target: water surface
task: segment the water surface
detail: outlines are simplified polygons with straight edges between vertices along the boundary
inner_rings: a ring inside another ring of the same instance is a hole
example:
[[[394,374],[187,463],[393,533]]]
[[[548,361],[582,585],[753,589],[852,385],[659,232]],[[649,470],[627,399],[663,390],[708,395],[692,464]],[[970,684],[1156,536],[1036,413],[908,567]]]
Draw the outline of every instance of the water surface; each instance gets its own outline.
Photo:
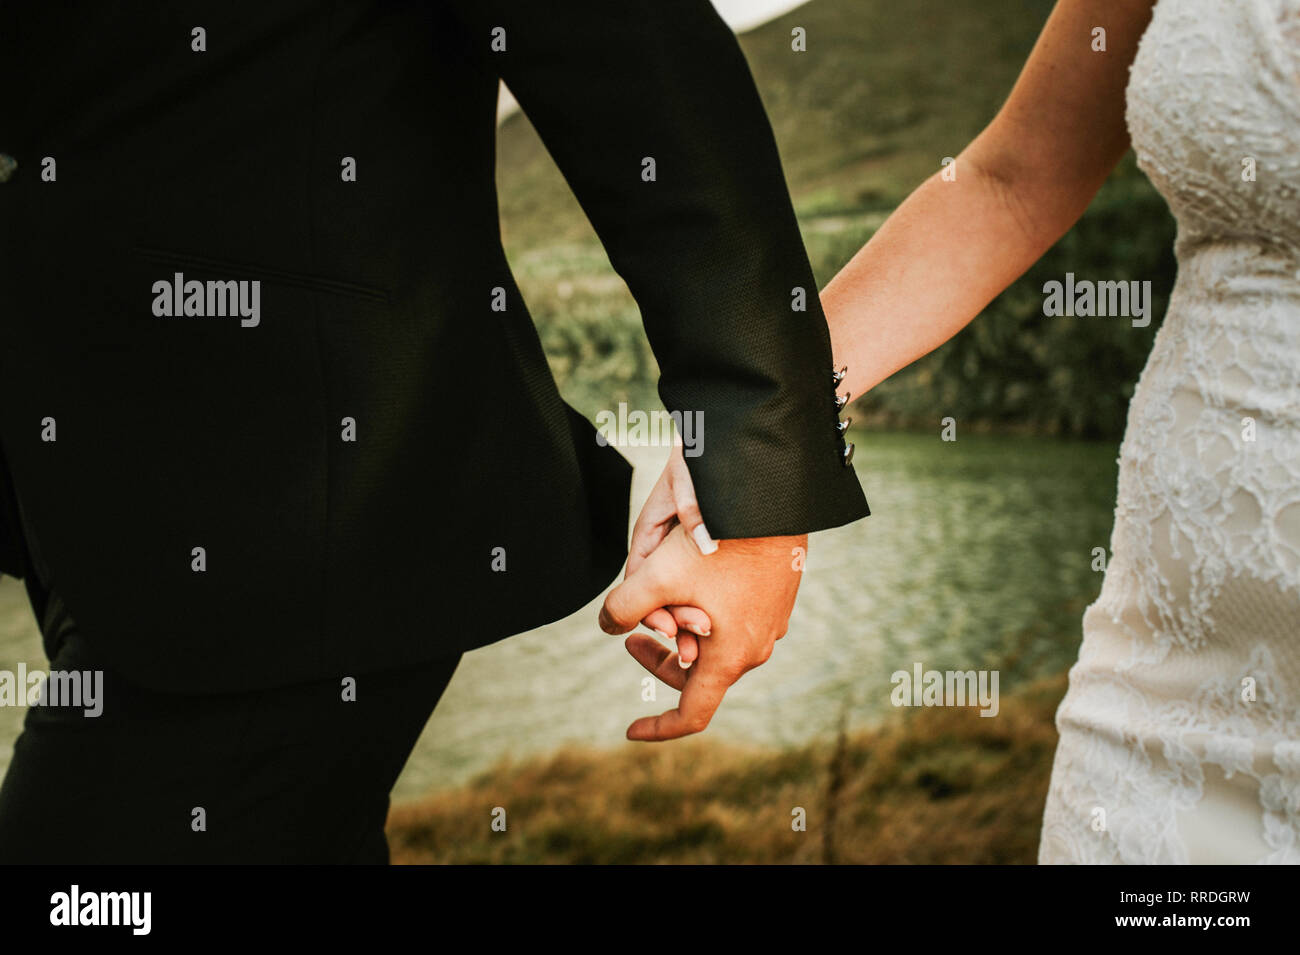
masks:
[[[720,739],[775,745],[795,743],[833,731],[843,711],[852,725],[869,723],[890,710],[890,674],[919,662],[927,669],[998,669],[1003,694],[1027,681],[1067,669],[1078,653],[1080,615],[1100,587],[1101,575],[1091,569],[1093,547],[1108,547],[1115,490],[1115,445],[1020,437],[961,436],[957,442],[942,442],[936,434],[857,434],[855,465],[874,515],[855,524],[813,535],[800,594],[790,628],[768,664],[750,673],[731,689],[707,734]],[[674,706],[676,693],[662,686],[654,703],[642,701],[642,670],[622,648],[622,638],[606,636],[595,624],[598,602],[562,621],[467,654],[398,782],[397,799],[464,780],[502,757],[545,752],[567,741],[617,746],[632,719]],[[0,669],[46,666],[37,630],[20,583],[6,577],[0,583]],[[656,448],[625,448],[623,453],[637,465],[633,514],[651,488],[667,452]],[[7,766],[24,711],[0,706],[0,768]]]

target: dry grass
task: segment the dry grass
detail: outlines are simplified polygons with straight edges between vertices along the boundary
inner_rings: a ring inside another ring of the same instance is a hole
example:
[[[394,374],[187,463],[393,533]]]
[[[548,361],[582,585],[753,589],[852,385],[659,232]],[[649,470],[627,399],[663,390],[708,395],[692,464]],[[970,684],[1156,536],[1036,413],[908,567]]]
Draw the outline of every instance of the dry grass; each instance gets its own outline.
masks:
[[[393,863],[1033,863],[1036,855],[1041,815],[1056,741],[1053,716],[1066,685],[1064,674],[1003,697],[999,717],[982,719],[974,709],[904,709],[882,727],[788,750],[749,749],[698,739],[657,746],[633,745],[611,751],[564,749],[547,758],[497,766],[468,785],[393,807],[388,826]],[[490,825],[494,806],[507,810],[507,830],[494,833]],[[806,810],[807,831],[792,831],[792,809]]]

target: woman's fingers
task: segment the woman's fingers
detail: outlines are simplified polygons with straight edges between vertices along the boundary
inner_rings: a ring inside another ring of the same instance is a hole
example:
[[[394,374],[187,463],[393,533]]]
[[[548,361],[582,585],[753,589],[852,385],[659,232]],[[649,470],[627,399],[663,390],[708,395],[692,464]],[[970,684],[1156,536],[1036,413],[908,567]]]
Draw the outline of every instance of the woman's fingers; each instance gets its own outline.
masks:
[[[706,612],[697,607],[685,605],[671,605],[668,609],[673,617],[677,631],[686,630],[698,636],[709,636],[711,629],[711,620]]]
[[[696,607],[684,605],[671,605],[668,609],[674,619],[679,663],[684,669],[689,668],[699,657],[699,642],[697,637],[707,637],[711,631],[711,621],[707,613]]]
[[[659,633],[668,639],[675,639],[678,634],[678,628],[676,620],[672,612],[666,608],[659,608],[651,612],[641,621],[646,627]]]
[[[625,575],[632,575],[640,565],[660,544],[676,523],[675,506],[668,476],[666,471],[660,477],[639,514],[632,532]]]
[[[709,624],[707,615],[695,608],[673,605],[667,608],[660,608],[651,612],[640,622],[667,639],[675,639],[677,643],[677,652],[682,669],[686,669],[698,658],[699,650],[695,628],[703,629],[706,636]],[[683,628],[678,621],[685,619],[689,623],[691,629]],[[681,611],[688,611],[684,616]]]
[[[633,529],[624,579],[634,573],[679,522],[701,552],[708,555],[717,549],[703,522],[681,446],[676,444],[670,452],[669,460],[642,509]],[[694,607],[671,606],[650,611],[640,623],[669,639],[678,639],[678,656],[683,667],[689,667],[698,657],[698,645],[693,636],[707,636],[711,629],[711,622],[706,613]]]
[[[698,639],[691,633],[685,630],[679,630],[676,640],[677,647],[678,663],[682,670],[688,669],[698,658],[699,654]]]
[[[666,472],[674,510],[677,521],[681,523],[702,554],[709,555],[717,550],[717,543],[713,540],[704,524],[702,515],[700,511],[689,472],[679,448],[675,448]]]

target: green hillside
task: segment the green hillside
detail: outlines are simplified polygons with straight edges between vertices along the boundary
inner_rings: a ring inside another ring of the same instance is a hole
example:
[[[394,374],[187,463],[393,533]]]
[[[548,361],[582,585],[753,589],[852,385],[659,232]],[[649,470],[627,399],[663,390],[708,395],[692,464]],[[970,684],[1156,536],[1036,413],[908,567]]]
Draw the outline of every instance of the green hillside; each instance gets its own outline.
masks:
[[[1046,0],[816,0],[740,38],[773,124],[818,283],[823,286],[910,191],[973,138],[1003,102],[1053,4]],[[1171,253],[1173,226],[1167,209],[1129,159],[1117,170],[1083,221],[1026,276],[992,304],[985,315],[950,344],[887,382],[858,404],[854,417],[881,425],[930,428],[949,413],[972,425],[1113,438],[1121,433],[1127,402],[1159,322],[1140,330],[1121,322],[1054,322],[1041,318],[1042,283],[1067,271],[1103,280],[1151,279],[1157,315],[1162,315],[1175,271]],[[653,406],[656,369],[632,301],[525,117],[517,114],[503,124],[499,138],[499,183],[505,244],[566,398],[589,415],[623,400]],[[793,25],[807,29],[807,53],[789,50]]]

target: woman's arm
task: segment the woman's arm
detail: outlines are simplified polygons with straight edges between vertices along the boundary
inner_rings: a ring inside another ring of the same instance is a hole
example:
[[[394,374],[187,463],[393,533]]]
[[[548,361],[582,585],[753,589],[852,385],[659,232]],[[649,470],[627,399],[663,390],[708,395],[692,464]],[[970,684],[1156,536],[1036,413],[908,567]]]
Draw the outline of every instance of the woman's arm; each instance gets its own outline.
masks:
[[[1129,69],[1155,0],[1059,0],[1008,99],[996,117],[955,160],[955,180],[945,181],[938,172],[915,190],[823,291],[821,298],[830,328],[836,365],[849,367],[843,388],[858,396],[954,336],[1076,222],[1129,145],[1125,121],[1125,94]],[[1106,51],[1093,51],[1093,30],[1104,28]]]
[[[849,366],[842,388],[859,395],[952,337],[1047,250],[1078,219],[1128,146],[1124,107],[1128,71],[1156,0],[1059,0],[1005,105],[986,129],[956,159],[956,181],[944,181],[938,173],[914,191],[822,293],[836,366]],[[633,531],[628,573],[646,559],[679,521],[692,532],[702,521],[681,449],[675,448]],[[697,640],[673,624],[707,634],[711,621],[694,607],[655,610],[645,624],[676,633],[682,663],[696,659]],[[1093,52],[1093,29],[1106,29],[1106,52]]]

